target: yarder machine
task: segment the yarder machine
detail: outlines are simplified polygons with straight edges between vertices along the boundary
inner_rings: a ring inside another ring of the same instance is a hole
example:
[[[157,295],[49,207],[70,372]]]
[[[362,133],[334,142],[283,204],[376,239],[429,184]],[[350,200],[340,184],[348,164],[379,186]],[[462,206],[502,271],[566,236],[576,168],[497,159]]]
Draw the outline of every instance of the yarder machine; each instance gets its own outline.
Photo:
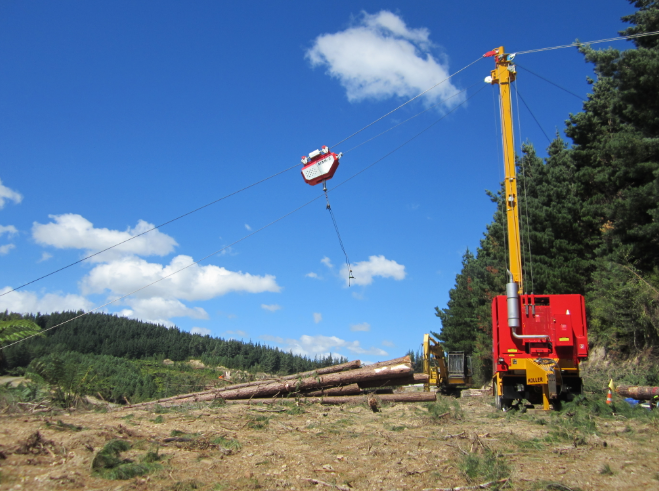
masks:
[[[484,82],[499,85],[505,176],[507,230],[509,253],[509,281],[506,286],[506,294],[495,297],[492,303],[493,341],[493,394],[496,398],[497,409],[506,409],[516,401],[524,399],[534,404],[541,404],[545,410],[581,391],[582,383],[579,373],[579,363],[588,357],[588,346],[584,296],[577,294],[544,295],[524,294],[516,174],[512,122],[511,83],[516,79],[516,71],[513,62],[514,54],[506,54],[504,47],[485,53],[484,57],[494,57],[495,68]]]

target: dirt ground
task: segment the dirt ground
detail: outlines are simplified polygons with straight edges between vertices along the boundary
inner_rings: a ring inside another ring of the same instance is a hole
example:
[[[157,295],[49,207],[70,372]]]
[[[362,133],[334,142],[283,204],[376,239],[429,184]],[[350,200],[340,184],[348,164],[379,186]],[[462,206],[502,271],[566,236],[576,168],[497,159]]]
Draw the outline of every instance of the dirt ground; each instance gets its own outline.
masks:
[[[0,489],[82,489],[149,490],[320,489],[389,490],[446,488],[484,484],[493,475],[508,479],[488,489],[541,490],[659,490],[659,441],[657,419],[595,418],[584,439],[566,433],[561,437],[551,415],[532,409],[524,414],[496,412],[490,396],[456,399],[441,397],[433,413],[424,404],[390,404],[375,412],[365,405],[333,407],[314,405],[247,406],[243,405],[203,406],[143,410],[79,411],[45,415],[1,415],[0,420]],[[119,457],[142,463],[148,453],[155,465],[150,474],[125,480],[112,480],[101,477],[92,467],[98,452],[111,440],[124,440],[132,446]],[[481,463],[480,474],[472,467]],[[471,478],[467,467],[471,461]]]

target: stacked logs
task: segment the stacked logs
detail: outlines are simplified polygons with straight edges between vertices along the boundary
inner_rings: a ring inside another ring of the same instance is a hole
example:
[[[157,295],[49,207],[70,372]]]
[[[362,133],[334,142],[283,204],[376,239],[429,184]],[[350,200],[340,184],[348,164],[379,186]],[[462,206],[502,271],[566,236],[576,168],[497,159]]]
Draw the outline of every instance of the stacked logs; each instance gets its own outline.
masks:
[[[125,407],[130,408],[158,404],[167,406],[195,402],[212,401],[220,399],[229,403],[272,403],[285,398],[297,398],[309,402],[317,402],[323,404],[344,404],[364,401],[368,395],[385,387],[391,387],[428,382],[428,376],[424,374],[414,374],[409,356],[363,366],[359,360],[312,371],[300,373],[289,376],[239,384],[193,393],[180,395]],[[383,401],[394,402],[417,402],[436,401],[435,392],[416,392],[414,393],[379,393],[378,398]]]

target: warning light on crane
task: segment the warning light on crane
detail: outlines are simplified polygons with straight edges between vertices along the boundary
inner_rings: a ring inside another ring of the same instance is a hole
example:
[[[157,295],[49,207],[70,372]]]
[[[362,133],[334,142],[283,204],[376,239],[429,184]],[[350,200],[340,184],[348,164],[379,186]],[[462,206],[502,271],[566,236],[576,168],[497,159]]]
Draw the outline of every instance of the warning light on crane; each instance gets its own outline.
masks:
[[[301,172],[305,182],[313,186],[318,184],[333,177],[339,165],[339,160],[343,153],[336,154],[331,152],[327,146],[322,146],[320,150],[317,149],[302,157],[301,162],[304,166]]]

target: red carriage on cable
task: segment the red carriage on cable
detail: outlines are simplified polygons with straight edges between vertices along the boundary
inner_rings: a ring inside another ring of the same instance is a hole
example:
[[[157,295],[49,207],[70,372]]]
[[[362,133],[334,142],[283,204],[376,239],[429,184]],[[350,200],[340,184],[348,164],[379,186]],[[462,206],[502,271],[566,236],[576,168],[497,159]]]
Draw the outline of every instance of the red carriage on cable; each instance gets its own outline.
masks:
[[[337,154],[330,152],[328,146],[322,146],[320,150],[315,150],[309,153],[309,156],[303,156],[301,160],[303,167],[301,172],[305,182],[311,185],[315,185],[332,178],[338,167],[342,153]]]

